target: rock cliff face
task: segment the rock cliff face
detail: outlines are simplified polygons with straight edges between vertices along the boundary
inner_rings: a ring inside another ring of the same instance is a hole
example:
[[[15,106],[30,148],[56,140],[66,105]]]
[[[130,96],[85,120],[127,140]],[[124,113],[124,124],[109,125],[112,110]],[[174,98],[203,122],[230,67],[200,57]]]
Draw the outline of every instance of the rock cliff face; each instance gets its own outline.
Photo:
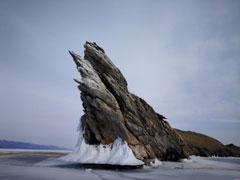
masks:
[[[133,152],[135,157],[147,163],[153,159],[157,158],[161,160],[177,160],[180,158],[188,157],[189,150],[182,139],[168,123],[165,117],[155,112],[151,106],[147,104],[144,100],[129,92],[127,86],[127,82],[120,70],[116,67],[105,53],[104,50],[95,43],[86,42],[85,44],[84,59],[72,51],[69,51],[82,77],[82,80],[74,79],[79,85],[78,87],[81,92],[81,97],[83,104],[85,114],[81,117],[82,125],[84,132],[83,136],[88,144],[109,144],[119,137],[126,141]]]

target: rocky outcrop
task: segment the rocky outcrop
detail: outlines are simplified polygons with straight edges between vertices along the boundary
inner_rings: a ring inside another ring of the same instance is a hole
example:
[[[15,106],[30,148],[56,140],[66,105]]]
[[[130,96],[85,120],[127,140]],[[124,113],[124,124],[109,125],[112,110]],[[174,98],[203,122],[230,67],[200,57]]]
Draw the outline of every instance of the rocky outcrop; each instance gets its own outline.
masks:
[[[176,131],[182,138],[188,146],[190,150],[190,154],[193,155],[201,156],[205,157],[214,156],[219,156],[224,157],[231,156],[235,156],[239,157],[240,155],[240,149],[239,147],[232,144],[226,145],[226,146],[222,144],[222,143],[215,139],[206,135],[190,131],[185,131],[177,129],[175,129]]]
[[[229,157],[230,156],[240,157],[240,147],[233,144],[229,144],[225,145],[226,149],[230,151]]]
[[[81,101],[82,99],[85,114],[81,117],[82,125],[84,132],[83,136],[88,144],[109,144],[119,137],[126,141],[133,152],[135,157],[148,163],[152,159],[157,158],[161,160],[177,160],[180,158],[188,157],[189,149],[181,138],[169,124],[165,119],[165,117],[155,112],[151,106],[147,104],[144,100],[128,91],[126,80],[120,71],[112,62],[106,54],[104,50],[95,43],[86,42],[85,45],[84,57],[81,57],[72,51],[69,51],[82,77],[80,80],[74,79],[79,85],[78,87],[81,92]]]

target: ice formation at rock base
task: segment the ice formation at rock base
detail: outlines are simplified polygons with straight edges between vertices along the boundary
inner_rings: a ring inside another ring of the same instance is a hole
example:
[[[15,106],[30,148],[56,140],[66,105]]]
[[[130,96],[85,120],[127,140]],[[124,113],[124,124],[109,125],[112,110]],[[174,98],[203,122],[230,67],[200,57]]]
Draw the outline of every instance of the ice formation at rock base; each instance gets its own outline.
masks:
[[[101,164],[122,165],[126,165],[131,166],[144,165],[143,161],[136,159],[132,151],[128,146],[127,142],[122,140],[121,138],[117,138],[114,142],[107,145],[101,145],[103,144],[95,145],[88,145],[83,137],[83,133],[81,125],[81,121],[80,120],[78,128],[79,134],[79,138],[77,144],[75,148],[72,152],[67,155],[60,158],[61,160],[70,162],[88,164]]]

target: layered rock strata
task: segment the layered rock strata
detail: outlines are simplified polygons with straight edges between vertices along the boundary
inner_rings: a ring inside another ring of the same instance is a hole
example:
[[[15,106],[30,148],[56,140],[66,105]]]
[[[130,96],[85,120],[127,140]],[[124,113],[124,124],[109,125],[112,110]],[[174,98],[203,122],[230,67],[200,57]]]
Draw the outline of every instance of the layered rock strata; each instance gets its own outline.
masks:
[[[84,132],[83,137],[88,144],[109,144],[119,137],[127,142],[129,147],[131,148],[136,158],[147,163],[153,159],[157,158],[160,160],[177,160],[180,158],[188,157],[189,149],[181,138],[169,124],[164,116],[155,112],[151,106],[147,104],[144,100],[128,91],[127,82],[121,71],[117,68],[106,54],[104,50],[95,43],[86,42],[84,46],[84,57],[81,57],[72,51],[69,51],[81,75],[82,79],[74,79],[79,85],[78,87],[81,92],[81,101],[82,99],[85,114],[81,118],[82,124],[82,128]]]

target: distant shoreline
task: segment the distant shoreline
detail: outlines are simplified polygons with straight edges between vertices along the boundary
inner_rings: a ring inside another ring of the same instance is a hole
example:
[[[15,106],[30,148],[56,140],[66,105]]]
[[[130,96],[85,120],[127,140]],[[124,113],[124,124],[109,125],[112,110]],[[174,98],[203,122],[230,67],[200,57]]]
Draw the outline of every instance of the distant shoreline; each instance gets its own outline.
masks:
[[[30,143],[18,141],[2,140],[0,138],[0,149],[22,149],[26,150],[24,149],[35,150],[65,150],[69,151],[67,150],[71,150],[73,149],[67,148],[51,145],[43,145]]]
[[[0,151],[0,156],[6,155],[17,154],[60,154],[64,155],[69,153],[73,151],[69,150],[47,150],[31,149],[13,149],[1,148]]]

